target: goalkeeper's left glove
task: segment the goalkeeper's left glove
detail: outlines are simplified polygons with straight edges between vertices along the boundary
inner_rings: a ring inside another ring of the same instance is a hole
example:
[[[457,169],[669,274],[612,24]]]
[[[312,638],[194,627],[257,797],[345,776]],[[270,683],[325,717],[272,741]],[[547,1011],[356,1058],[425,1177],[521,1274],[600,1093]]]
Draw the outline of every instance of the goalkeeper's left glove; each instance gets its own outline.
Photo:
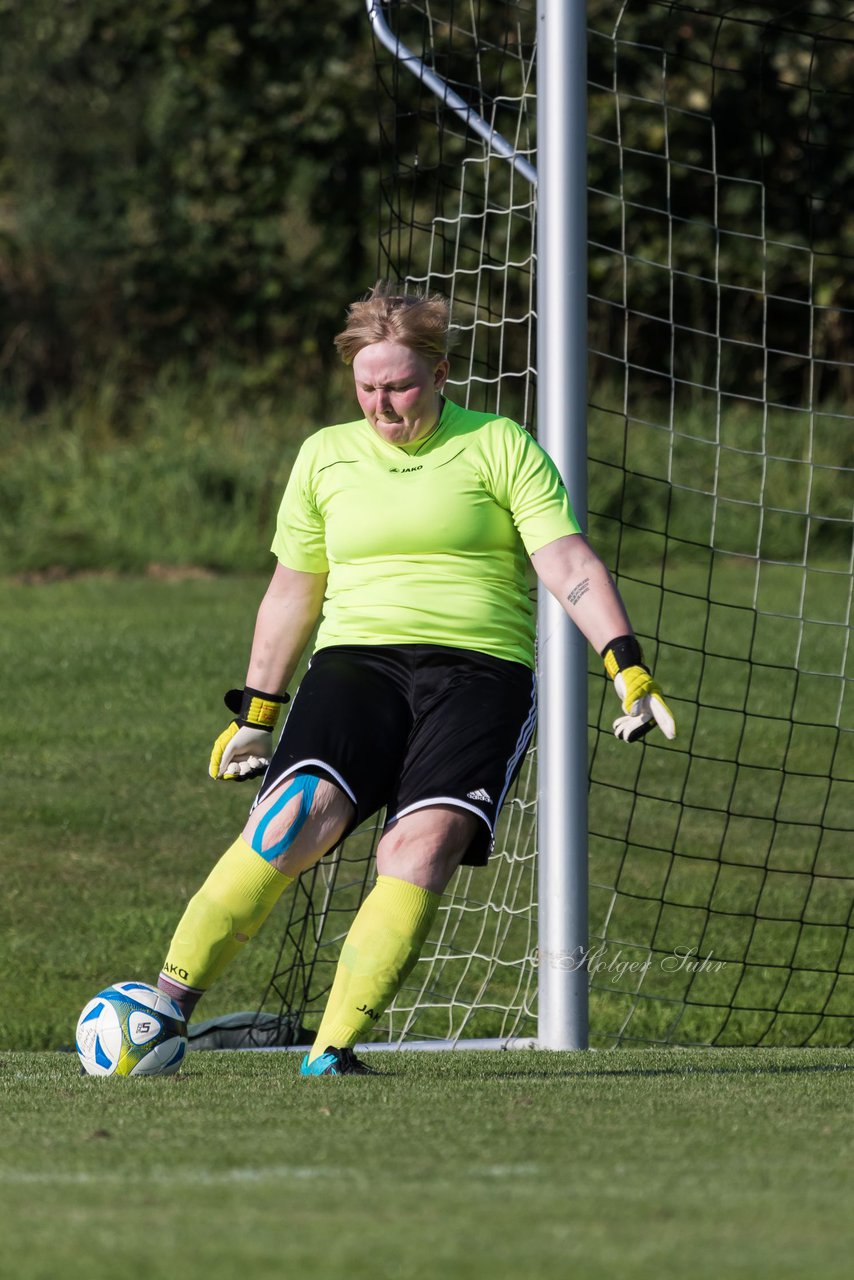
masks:
[[[269,763],[272,735],[282,707],[289,701],[289,694],[275,695],[248,688],[229,690],[224,699],[225,706],[237,716],[217,739],[214,745],[209,766],[209,776],[213,779],[242,781],[259,776],[265,772]]]
[[[617,737],[627,742],[633,742],[642,737],[657,725],[669,740],[676,736],[675,721],[663,698],[662,692],[644,663],[641,649],[635,635],[623,635],[612,640],[601,653],[607,674],[612,678],[625,714],[614,721],[613,730]]]

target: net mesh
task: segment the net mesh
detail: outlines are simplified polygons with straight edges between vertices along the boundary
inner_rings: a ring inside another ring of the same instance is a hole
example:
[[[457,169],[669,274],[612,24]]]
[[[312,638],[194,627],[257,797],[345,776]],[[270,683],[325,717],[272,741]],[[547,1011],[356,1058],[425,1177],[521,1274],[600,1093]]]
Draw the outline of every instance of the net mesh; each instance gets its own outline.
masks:
[[[591,762],[592,1012],[595,1044],[647,1041],[732,1044],[850,1043],[854,1029],[854,955],[850,930],[854,889],[849,854],[854,817],[854,707],[850,645],[854,439],[846,406],[853,370],[847,354],[853,312],[843,307],[854,225],[844,205],[854,160],[847,130],[854,25],[821,2],[780,11],[768,5],[707,6],[660,4],[622,7],[616,19],[599,5],[591,29],[590,305],[593,402],[590,416],[591,534],[611,565],[677,709],[681,737],[627,758],[605,735],[595,734]]]
[[[854,25],[821,0],[780,12],[768,4],[713,5],[589,3],[590,536],[613,572],[680,726],[674,744],[653,735],[630,750],[609,734],[617,703],[594,655],[590,667],[590,924],[591,1044],[843,1044],[854,1040],[854,883],[848,855],[854,823],[854,701],[850,642],[854,449],[850,403],[853,311],[844,305],[854,238],[849,75]],[[411,64],[378,50],[382,183],[379,273],[448,295],[460,334],[449,394],[461,403],[505,413],[535,431],[534,191],[412,74]],[[376,1034],[385,1041],[536,1036],[536,750],[532,750],[501,818],[495,856],[487,869],[460,872],[421,959]],[[413,0],[386,11],[397,36],[523,154],[535,161],[534,4],[508,0]],[[281,953],[264,1002],[316,1025],[351,917],[369,884],[381,817],[301,881],[289,903]]]

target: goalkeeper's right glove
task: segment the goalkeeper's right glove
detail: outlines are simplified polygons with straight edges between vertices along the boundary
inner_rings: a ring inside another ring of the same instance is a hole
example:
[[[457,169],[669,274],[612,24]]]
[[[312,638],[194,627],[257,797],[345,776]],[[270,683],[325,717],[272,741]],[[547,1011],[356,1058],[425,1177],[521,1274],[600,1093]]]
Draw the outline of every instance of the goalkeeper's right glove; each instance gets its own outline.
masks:
[[[226,707],[237,716],[216,740],[210,760],[209,775],[214,780],[245,780],[262,775],[269,764],[272,733],[283,705],[289,701],[289,694],[275,695],[248,688],[229,690],[224,699]]]
[[[601,653],[607,674],[611,677],[625,714],[613,721],[613,731],[617,737],[627,742],[635,742],[657,725],[669,740],[676,737],[675,721],[663,698],[662,691],[644,663],[639,643],[634,635],[625,635],[613,639]]]

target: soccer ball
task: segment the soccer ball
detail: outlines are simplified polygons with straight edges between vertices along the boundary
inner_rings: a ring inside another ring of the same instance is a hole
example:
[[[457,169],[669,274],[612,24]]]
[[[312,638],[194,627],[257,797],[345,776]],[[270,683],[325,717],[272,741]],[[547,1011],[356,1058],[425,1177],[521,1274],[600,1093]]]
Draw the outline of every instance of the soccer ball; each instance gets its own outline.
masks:
[[[176,1073],[182,1062],[187,1048],[187,1023],[179,1007],[168,995],[143,982],[119,982],[104,990],[87,1003],[80,1015],[76,1031],[76,1049],[85,1073],[91,1075],[139,1076]]]

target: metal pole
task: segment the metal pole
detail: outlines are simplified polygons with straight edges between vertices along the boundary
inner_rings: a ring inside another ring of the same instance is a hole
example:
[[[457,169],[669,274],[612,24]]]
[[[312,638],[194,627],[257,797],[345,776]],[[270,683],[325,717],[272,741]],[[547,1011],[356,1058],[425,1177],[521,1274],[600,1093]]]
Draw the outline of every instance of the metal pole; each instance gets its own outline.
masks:
[[[408,48],[392,31],[385,20],[383,9],[388,0],[366,0],[367,14],[376,37],[392,54],[434,93],[436,97],[456,113],[468,127],[484,141],[492,151],[511,162],[518,172],[532,185],[536,184],[537,178],[535,169],[527,159],[517,153],[513,145],[467,104],[455,91]]]
[[[559,467],[581,525],[586,525],[587,286],[586,281],[586,5],[584,0],[537,0],[537,63],[538,201],[537,224],[538,439]],[[539,880],[538,890],[539,970],[538,1044],[545,1049],[583,1049],[588,1047],[587,802],[588,775],[586,642],[550,594],[541,588],[539,607],[539,793],[538,816]]]

